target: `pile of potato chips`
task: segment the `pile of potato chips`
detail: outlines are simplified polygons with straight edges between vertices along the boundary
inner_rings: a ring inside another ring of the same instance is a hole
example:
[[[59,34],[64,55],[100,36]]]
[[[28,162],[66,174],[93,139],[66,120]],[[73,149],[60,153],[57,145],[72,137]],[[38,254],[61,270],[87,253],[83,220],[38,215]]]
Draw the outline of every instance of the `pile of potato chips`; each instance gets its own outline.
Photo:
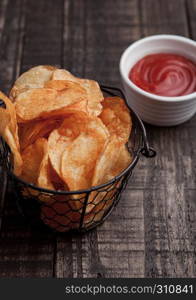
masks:
[[[85,189],[105,183],[117,175],[129,165],[132,159],[126,147],[131,131],[132,123],[129,111],[121,97],[104,97],[98,83],[92,80],[77,78],[66,70],[48,66],[37,66],[22,74],[16,81],[8,98],[0,92],[0,98],[5,104],[0,110],[0,133],[9,146],[13,157],[13,172],[20,178],[37,186],[53,190],[64,190],[73,191]]]

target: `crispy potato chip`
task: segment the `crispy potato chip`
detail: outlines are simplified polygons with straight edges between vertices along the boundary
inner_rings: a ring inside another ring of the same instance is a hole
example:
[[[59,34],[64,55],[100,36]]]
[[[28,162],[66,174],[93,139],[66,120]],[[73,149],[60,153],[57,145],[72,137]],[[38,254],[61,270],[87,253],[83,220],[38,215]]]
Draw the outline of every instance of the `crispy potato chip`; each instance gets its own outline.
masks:
[[[84,101],[84,99],[76,103],[65,108],[64,111],[62,109],[61,112],[57,114],[59,115],[63,115],[67,116],[65,115],[70,114],[77,112],[83,112],[87,114],[88,113],[87,104],[87,100],[85,99]]]
[[[40,187],[52,190],[56,190],[56,187],[61,187],[61,189],[66,190],[65,185],[52,168],[51,164],[49,160],[48,148],[48,144],[47,140],[43,138],[39,138],[35,143],[26,148],[22,155],[22,156],[24,160],[24,165],[23,169],[22,178],[28,181],[38,185]],[[46,197],[43,201],[47,201],[48,197]]]
[[[85,79],[83,79],[76,77],[66,70],[60,69],[56,69],[58,70],[55,70],[52,76],[52,79],[56,81],[67,80],[72,81],[78,83],[83,87],[86,89],[87,94],[88,98],[88,102],[87,106],[89,115],[93,116],[97,116],[101,113],[102,109],[102,105],[100,103],[103,99],[103,95],[100,88],[98,83],[96,81]]]
[[[106,179],[108,181],[110,180],[121,173],[124,170],[128,167],[132,160],[132,157],[126,146],[127,145],[121,145],[121,147],[119,149],[119,156],[116,162],[110,170],[111,171],[107,174]]]
[[[16,115],[15,108],[13,104],[8,97],[1,92],[0,93],[0,98],[4,103],[6,107],[5,110],[3,107],[1,111],[3,114],[3,112],[7,113],[5,114],[6,116],[2,118],[2,121],[5,117],[7,119],[9,127],[16,140],[16,143],[19,144],[18,141],[18,128],[16,120]],[[8,113],[10,117],[8,121]]]
[[[64,69],[57,69],[53,72],[52,79],[53,80],[67,80],[71,81],[75,82],[73,81],[77,82],[79,78],[78,78],[73,75],[68,71]]]
[[[59,133],[58,129],[52,131],[50,135],[48,140],[49,158],[52,165],[55,170],[59,176],[61,175],[60,171],[61,163],[61,158],[62,154],[66,148],[70,143],[70,138]]]
[[[38,138],[35,143],[27,147],[22,153],[23,164],[22,173],[20,177],[24,180],[28,182],[33,184],[37,184],[37,181],[40,169],[40,165],[44,157],[47,152],[47,140],[44,138]]]
[[[102,152],[97,160],[93,177],[92,182],[92,186],[96,186],[105,183],[117,175],[114,170],[116,164],[120,164],[118,163],[121,151],[124,146],[115,135],[112,135],[106,144]],[[105,193],[98,193],[96,196],[96,192],[92,192],[89,198],[89,203],[87,207],[87,212],[94,208],[94,204],[98,203],[102,200],[105,195]],[[117,170],[120,171],[118,167],[117,166]],[[92,202],[93,204],[90,203]]]
[[[75,114],[77,115],[72,115],[66,118],[65,119],[62,124],[58,129],[52,131],[48,139],[48,150],[50,161],[52,165],[52,166],[58,175],[61,176],[61,171],[60,173],[61,165],[61,157],[63,152],[73,139],[77,137],[80,133],[80,128],[84,126],[84,121],[79,116],[81,115]]]
[[[51,181],[49,167],[50,169],[49,160],[48,151],[47,151],[44,156],[41,162],[38,174],[37,183],[38,186],[44,188],[53,190],[55,189],[54,186]]]
[[[100,150],[97,140],[90,136],[84,133],[79,136],[68,148],[68,149],[63,152],[62,161],[62,175],[70,190],[74,190],[83,189],[90,187],[96,159]]]
[[[112,135],[108,140],[98,158],[96,162],[94,173],[92,180],[92,186],[95,186],[100,185],[107,182],[110,175],[112,169],[118,160],[119,154],[119,148],[120,148],[122,144],[115,135]],[[98,192],[95,191],[90,194],[86,211],[88,214],[92,209],[96,210],[100,207],[96,205],[100,203],[107,193],[103,191],[102,193]],[[115,150],[118,149],[118,151]]]
[[[98,160],[97,161],[93,178],[92,185],[94,186],[99,185],[105,183],[121,173],[125,169],[126,169],[131,162],[132,158],[125,145],[120,143],[117,137],[114,134],[110,139],[106,145]],[[112,184],[110,187],[107,187],[107,191],[92,192],[89,198],[87,207],[86,212],[89,213],[86,218],[86,223],[93,218],[94,222],[100,220],[105,212],[112,204],[114,199],[113,197],[116,192],[116,187],[120,186],[121,181]],[[115,150],[118,149],[118,151]]]
[[[76,113],[78,114],[73,114],[65,118],[63,122],[60,127],[56,130],[52,131],[48,139],[49,158],[53,167],[57,174],[61,177],[61,158],[62,154],[68,146],[81,132],[82,131],[84,131],[87,125],[88,117],[83,113]]]
[[[58,115],[58,112],[64,110],[81,101],[86,101],[86,91],[78,84],[66,81],[66,88],[62,90],[58,91],[54,89],[46,88],[29,89],[25,92],[19,94],[17,98],[16,105],[16,112],[18,117],[19,117],[18,121],[23,122],[41,118],[46,118],[52,115]]]
[[[33,143],[39,138],[43,137],[47,138],[50,133],[50,132],[59,127],[62,122],[61,118],[56,119],[51,118],[51,119],[32,121],[34,122],[20,123],[19,126],[19,139],[21,151],[22,151],[28,146]]]
[[[97,161],[93,178],[92,185],[94,186],[99,185],[105,183],[121,173],[122,171],[128,167],[132,160],[132,157],[129,152],[126,146],[126,145],[120,143],[116,136],[112,136],[106,145],[103,151]],[[118,151],[115,150],[118,149]]]
[[[1,107],[0,108],[0,121],[1,119],[0,126],[0,133],[3,134],[1,133],[5,132],[6,128],[10,122],[11,120],[11,116],[9,112],[5,109]]]
[[[46,88],[53,89],[57,91],[63,91],[69,89],[75,90],[80,92],[81,94],[85,94],[86,97],[85,89],[79,85],[79,83],[71,81],[65,80],[51,80],[47,82],[46,82],[44,86]]]
[[[73,82],[65,80],[51,80],[45,83],[45,87],[48,88],[54,89],[58,91],[62,91],[68,87],[69,86],[70,88],[71,84],[73,89],[75,88],[78,89],[78,83]],[[74,104],[67,106],[66,107],[64,111],[62,109],[60,113],[65,114],[65,112],[67,113],[71,113],[77,111],[82,111],[86,113],[88,113],[87,104],[87,94],[82,100]],[[82,86],[82,93],[84,93],[84,90]]]
[[[10,92],[10,98],[14,101],[15,101],[18,95],[28,89],[36,88],[40,88],[44,87],[45,82],[50,80],[53,73],[56,68],[52,66],[42,65],[40,65],[32,68],[22,74],[15,82],[13,87]]]
[[[41,163],[38,177],[39,181],[37,184],[38,185],[45,188],[54,190],[65,190],[67,189],[64,183],[58,176],[51,166],[50,161],[46,162],[48,161],[44,158],[47,157],[45,156],[42,161]],[[36,197],[42,202],[46,203],[49,205],[55,202],[53,201],[55,200],[60,200],[58,197],[62,195],[57,195],[57,196],[53,194],[45,192],[41,192],[32,188],[28,187],[23,187],[22,192],[23,196],[27,198],[30,197],[31,199],[32,195]],[[66,196],[63,195],[65,201]],[[47,155],[47,151],[46,154]]]
[[[83,112],[76,112],[72,114],[65,117],[64,120],[62,124],[59,128],[59,133],[63,135],[65,135],[69,137],[75,138],[82,132],[80,131],[85,131],[88,125],[89,117]],[[105,127],[104,124],[103,126]]]
[[[115,134],[119,139],[123,141],[123,143],[127,143],[127,142],[129,138],[132,126],[131,116],[130,115],[129,111],[124,102],[120,97],[106,97],[102,103],[103,107],[102,113],[99,116],[103,122],[107,127],[111,135]]]
[[[119,140],[114,134],[113,136],[111,136],[104,148],[102,153],[100,153],[100,155],[96,163],[95,170],[92,182],[93,187],[94,186],[99,185],[103,183],[107,182],[107,177],[110,173],[113,167],[117,162],[119,157],[119,149],[121,148],[122,144]]]
[[[102,106],[100,102],[103,101],[103,95],[100,88],[98,83],[95,81],[86,79],[82,79],[81,85],[86,88],[87,93],[88,97],[88,101],[87,106],[89,115],[94,116],[99,116],[102,110]]]
[[[66,148],[62,155],[61,164],[61,175],[64,180],[67,184],[71,191],[78,190],[88,188],[91,186],[92,178],[96,161],[105,144],[108,137],[108,132],[106,128],[101,121],[101,120],[95,117],[88,120],[86,127],[84,131],[81,131],[80,135]]]
[[[15,108],[12,102],[1,92],[0,93],[0,98],[4,103],[6,107],[4,110],[4,108],[0,108],[0,117],[1,121],[0,128],[0,134],[4,139],[9,146],[14,159],[14,171],[15,175],[20,175],[22,167],[22,161],[20,153],[20,149],[18,135],[18,125],[17,127]]]

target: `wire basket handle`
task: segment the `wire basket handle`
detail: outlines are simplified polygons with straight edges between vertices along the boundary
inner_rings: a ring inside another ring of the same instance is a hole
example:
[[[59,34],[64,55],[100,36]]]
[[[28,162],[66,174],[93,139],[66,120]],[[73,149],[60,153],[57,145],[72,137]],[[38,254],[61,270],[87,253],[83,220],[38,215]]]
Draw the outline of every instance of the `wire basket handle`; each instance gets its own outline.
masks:
[[[143,123],[137,113],[131,109],[134,114],[135,114],[139,121],[140,126],[142,131],[143,139],[144,146],[143,147],[141,150],[142,155],[143,155],[148,158],[151,158],[156,156],[156,151],[152,148],[149,145],[149,144],[145,127],[144,127]],[[116,96],[116,94],[111,91],[117,91],[125,101],[126,104],[129,109],[130,109],[129,105],[125,96],[123,92],[120,88],[110,86],[102,85],[101,84],[101,89],[105,92],[106,92],[112,95],[112,96]]]

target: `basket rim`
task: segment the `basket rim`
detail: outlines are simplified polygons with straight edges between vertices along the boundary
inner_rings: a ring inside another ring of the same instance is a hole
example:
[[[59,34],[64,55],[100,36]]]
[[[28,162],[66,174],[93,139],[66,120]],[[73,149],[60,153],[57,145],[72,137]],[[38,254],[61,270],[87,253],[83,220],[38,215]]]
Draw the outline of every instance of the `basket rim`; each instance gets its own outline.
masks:
[[[136,164],[139,158],[139,153],[140,153],[142,148],[139,148],[139,149],[136,153],[134,158],[129,166],[116,176],[111,179],[111,180],[106,182],[106,183],[100,185],[92,186],[92,187],[88,189],[84,189],[72,191],[60,190],[52,190],[40,187],[36,185],[30,183],[21,179],[15,175],[15,174],[8,170],[8,174],[14,178],[16,180],[26,185],[26,187],[29,187],[33,189],[41,192],[48,193],[56,195],[65,195],[82,194],[86,193],[87,194],[91,193],[93,191],[100,190],[103,188],[107,187],[107,186],[112,184],[119,180],[123,176],[127,173],[129,172],[129,170],[133,168]]]
[[[130,107],[124,94],[120,88],[112,87],[113,86],[100,85],[101,89],[105,92],[113,96],[117,96],[117,95],[107,90],[111,90],[115,92],[118,91],[121,95],[125,103],[128,108],[130,113],[133,114],[134,117],[137,121],[140,127],[141,131],[141,141],[139,146],[138,147],[137,151],[133,152],[133,159],[129,165],[120,173],[116,176],[114,177],[110,180],[100,185],[93,186],[87,189],[76,190],[72,191],[60,190],[53,190],[40,187],[24,180],[15,175],[11,170],[7,169],[7,173],[17,181],[21,183],[27,185],[25,186],[31,188],[34,190],[45,193],[56,195],[63,195],[84,194],[89,194],[94,191],[103,189],[104,188],[114,183],[119,180],[127,173],[132,169],[134,168],[137,163],[140,154],[144,147],[145,140],[147,140],[146,135],[146,131],[144,125],[142,121],[136,112]]]

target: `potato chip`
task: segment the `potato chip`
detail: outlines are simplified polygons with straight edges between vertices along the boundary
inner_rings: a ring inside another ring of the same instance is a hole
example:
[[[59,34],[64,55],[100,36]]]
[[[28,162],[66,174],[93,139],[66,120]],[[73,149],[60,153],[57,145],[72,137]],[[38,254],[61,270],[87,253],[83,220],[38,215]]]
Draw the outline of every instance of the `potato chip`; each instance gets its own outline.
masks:
[[[91,186],[92,178],[97,158],[102,150],[105,144],[108,137],[108,132],[104,125],[102,124],[101,120],[95,117],[88,120],[86,127],[84,131],[81,131],[80,135],[67,147],[63,153],[61,161],[61,175],[64,180],[67,184],[70,190],[78,190],[88,188]]]
[[[97,161],[93,178],[92,185],[94,186],[106,183],[113,178],[118,175],[125,169],[126,169],[131,162],[132,158],[125,145],[120,143],[117,137],[114,134],[110,139],[106,145],[98,160]],[[100,220],[106,210],[112,205],[113,201],[113,197],[116,192],[116,188],[115,187],[120,185],[120,182],[111,185],[106,188],[106,191],[93,192],[90,195],[86,211],[87,213],[92,212],[87,216],[87,221],[92,218],[96,221]],[[118,151],[115,150],[118,149]]]
[[[47,82],[46,81],[45,86],[46,88],[50,88],[54,89],[58,91],[62,91],[68,87],[74,88],[78,89],[78,83],[73,82],[64,80],[51,80]],[[60,114],[71,113],[77,111],[82,111],[86,113],[88,113],[87,104],[87,93],[85,97],[80,101],[77,102],[77,103],[66,106],[65,110],[61,110]],[[82,86],[81,94],[82,93],[84,93],[84,90]],[[53,113],[56,114],[56,112]]]
[[[9,146],[14,159],[14,171],[15,175],[20,175],[22,166],[22,161],[20,153],[20,149],[18,135],[18,125],[17,127],[15,108],[12,102],[1,92],[0,93],[0,98],[4,103],[6,107],[4,110],[4,108],[0,108],[0,117],[1,121],[0,128],[0,134],[4,139]]]
[[[62,124],[58,129],[52,131],[48,139],[48,146],[49,156],[52,166],[58,175],[61,176],[60,167],[61,169],[61,157],[63,152],[73,139],[77,137],[80,133],[81,127],[84,127],[84,123],[83,119],[79,118],[79,114],[75,114],[70,116],[66,118],[65,119]]]
[[[15,82],[13,87],[10,92],[10,98],[14,101],[15,101],[18,95],[23,92],[29,89],[36,88],[40,88],[44,87],[45,82],[50,80],[53,73],[56,68],[52,66],[42,65],[40,65],[32,68],[22,74]]]
[[[28,146],[33,143],[39,138],[43,137],[47,138],[50,133],[50,132],[59,127],[62,122],[62,118],[54,119],[56,118],[51,118],[51,119],[32,121],[33,122],[21,123],[19,125],[19,139],[21,151],[22,151]]]
[[[111,168],[109,173],[107,174],[106,179],[108,181],[110,180],[121,173],[124,170],[128,167],[132,160],[132,157],[126,146],[126,145],[123,144],[119,149],[119,155],[117,160],[115,164],[113,164],[112,168]]]
[[[52,79],[56,81],[67,80],[72,81],[78,83],[84,88],[86,89],[87,94],[88,98],[88,102],[87,106],[89,115],[93,116],[97,116],[101,113],[102,109],[102,105],[100,103],[103,99],[103,95],[100,88],[98,83],[96,81],[85,79],[83,79],[76,77],[66,70],[60,69],[56,69],[58,70],[55,70],[52,76]]]
[[[75,90],[81,92],[79,93],[84,94],[86,95],[85,91],[83,87],[82,87],[76,82],[65,80],[49,80],[51,81],[47,81],[44,86],[46,88],[53,89],[57,91],[63,91],[69,89]]]
[[[93,176],[94,167],[100,148],[97,142],[97,140],[90,136],[85,134],[81,134],[68,148],[68,149],[63,152],[62,161],[62,175],[70,190],[75,190],[89,188],[91,184],[92,174]]]
[[[22,153],[23,164],[22,173],[20,177],[24,180],[28,182],[33,184],[37,184],[37,180],[39,173],[40,169],[40,165],[44,157],[47,152],[47,140],[44,138],[38,138],[35,143],[27,147]]]
[[[53,184],[52,184],[50,176],[50,172],[49,168],[50,168],[49,162],[49,158],[48,151],[47,151],[44,156],[41,162],[38,174],[37,183],[38,186],[44,188],[53,190],[55,189]]]
[[[52,166],[50,159],[49,160],[49,166],[48,171],[49,169],[49,174],[50,180],[53,185],[55,190],[68,190],[68,188],[64,181],[63,181],[57,173]]]
[[[42,161],[40,166],[37,185],[44,188],[54,190],[67,190],[66,186],[62,180],[61,180],[53,169],[50,163],[50,161],[47,161],[47,151]],[[54,203],[54,199],[57,200],[60,195],[55,195],[50,193],[44,192],[40,192],[39,190],[35,190],[29,187],[23,187],[22,192],[23,196],[27,198],[30,197],[31,199],[32,195],[36,197],[42,202],[46,203],[49,205],[53,203]],[[66,196],[63,195],[65,201],[66,197]]]
[[[61,189],[64,190],[66,189],[66,185],[65,184],[60,178],[53,168],[49,159],[49,153],[48,149],[49,149],[48,143],[47,143],[44,148],[44,155],[42,160],[41,161],[39,170],[38,175],[37,181],[37,185],[46,189],[53,190]],[[48,199],[44,200],[47,201],[47,200]],[[51,203],[51,198],[50,201]]]
[[[70,81],[77,82],[79,78],[77,77],[76,77],[68,71],[64,69],[57,69],[53,72],[52,76],[52,80],[66,80]]]
[[[13,104],[8,97],[1,92],[0,93],[0,101],[1,99],[4,103],[6,107],[5,110],[3,107],[1,111],[3,115],[4,111],[5,113],[5,117],[2,116],[2,120],[6,118],[8,122],[9,127],[12,133],[13,134],[17,144],[19,144],[18,141],[18,128],[16,119],[16,115],[15,108]],[[9,121],[8,119],[8,113],[10,117]]]
[[[63,152],[70,144],[81,132],[86,130],[88,120],[88,116],[85,113],[79,112],[78,113],[72,114],[66,117],[61,125],[58,129],[53,131],[49,136],[48,141],[49,156],[52,166],[59,176],[61,176],[61,171],[60,173],[61,165],[61,157]]]
[[[115,134],[119,139],[123,141],[123,143],[127,143],[128,140],[130,135],[132,124],[131,117],[129,111],[124,102],[120,97],[106,97],[102,103],[103,107],[103,109],[99,117],[100,117],[103,122],[107,127],[111,135]]]
[[[97,161],[93,178],[93,186],[99,185],[105,183],[121,173],[122,171],[128,167],[132,160],[132,158],[126,146],[126,145],[120,143],[116,136],[113,136],[108,142],[105,147],[98,160]],[[118,149],[118,151],[115,150]],[[119,148],[114,148],[117,147]]]
[[[122,144],[115,135],[112,135],[105,146],[104,150],[103,151],[100,155],[97,161],[93,178],[92,183],[93,186],[99,185],[103,183],[107,182],[107,177],[110,173],[113,167],[116,163],[118,161],[119,155],[119,151]]]
[[[0,133],[3,134],[1,133],[5,132],[6,128],[10,122],[11,121],[11,117],[9,112],[5,109],[1,107],[0,108],[0,121],[1,119],[0,126]]]
[[[58,115],[58,112],[64,110],[81,101],[86,101],[86,93],[85,89],[82,89],[80,85],[67,81],[65,89],[58,91],[54,89],[46,88],[29,89],[25,92],[19,94],[17,98],[16,105],[16,112],[18,117],[19,117],[18,121],[23,122],[41,118],[46,118],[52,115]]]
[[[89,115],[94,116],[99,116],[102,110],[102,106],[100,102],[103,101],[103,95],[100,88],[98,83],[96,81],[85,79],[81,79],[81,85],[86,89],[88,97],[88,101],[87,106]]]
[[[112,169],[115,164],[118,160],[119,154],[119,149],[121,146],[121,142],[119,142],[118,138],[114,135],[108,140],[98,158],[96,162],[95,168],[92,180],[92,186],[95,186],[100,185],[107,182]],[[86,211],[88,214],[92,209],[96,210],[95,205],[99,204],[105,196],[107,192],[97,192],[95,191],[90,194]],[[118,151],[115,150],[118,149]],[[99,208],[98,206],[97,209]]]
[[[53,131],[52,131],[50,135],[48,140],[49,158],[53,167],[59,176],[61,175],[60,171],[61,163],[61,157],[63,152],[69,144],[70,142],[70,138],[59,133],[58,129],[57,129]]]

